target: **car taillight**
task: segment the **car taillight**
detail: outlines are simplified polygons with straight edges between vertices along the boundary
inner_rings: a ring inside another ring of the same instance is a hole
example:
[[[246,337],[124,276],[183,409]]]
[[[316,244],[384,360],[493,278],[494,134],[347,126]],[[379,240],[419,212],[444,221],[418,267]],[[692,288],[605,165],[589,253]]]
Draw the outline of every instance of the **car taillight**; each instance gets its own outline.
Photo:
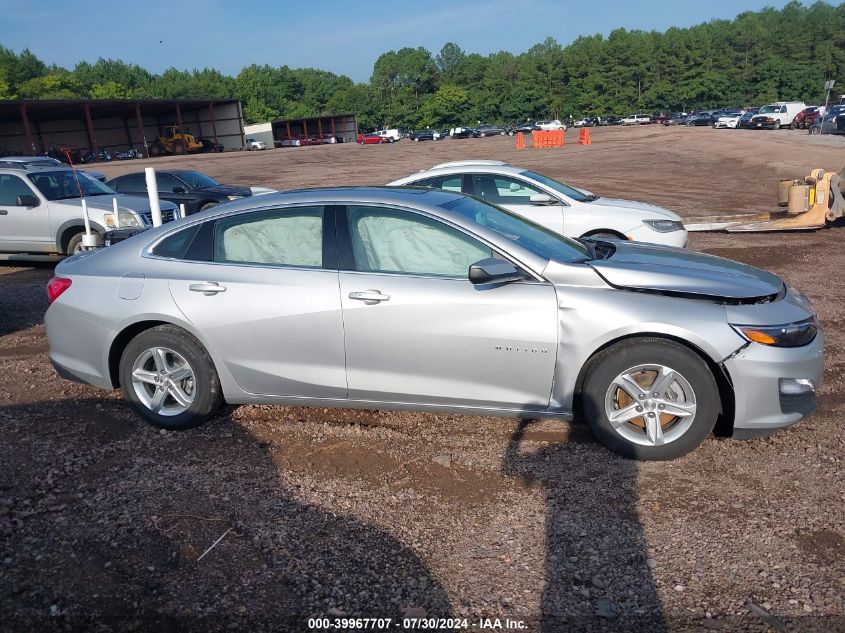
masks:
[[[51,304],[72,285],[72,280],[67,278],[59,277],[54,277],[48,282],[47,289],[48,303]]]

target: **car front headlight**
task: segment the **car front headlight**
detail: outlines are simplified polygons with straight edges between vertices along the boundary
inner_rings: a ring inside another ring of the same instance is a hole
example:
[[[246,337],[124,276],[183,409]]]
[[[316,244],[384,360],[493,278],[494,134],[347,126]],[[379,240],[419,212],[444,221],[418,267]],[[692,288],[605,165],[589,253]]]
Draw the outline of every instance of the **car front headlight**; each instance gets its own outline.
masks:
[[[818,332],[818,322],[815,315],[801,321],[780,325],[766,326],[731,324],[734,329],[747,340],[769,346],[780,347],[798,347],[806,345],[813,341]]]
[[[120,226],[128,228],[140,228],[140,224],[137,217],[133,214],[129,213],[119,213]],[[107,227],[112,228],[117,228],[117,224],[115,220],[115,214],[104,214],[104,221]]]
[[[681,221],[677,221],[660,219],[644,219],[642,221],[644,225],[657,232],[666,233],[685,229]]]

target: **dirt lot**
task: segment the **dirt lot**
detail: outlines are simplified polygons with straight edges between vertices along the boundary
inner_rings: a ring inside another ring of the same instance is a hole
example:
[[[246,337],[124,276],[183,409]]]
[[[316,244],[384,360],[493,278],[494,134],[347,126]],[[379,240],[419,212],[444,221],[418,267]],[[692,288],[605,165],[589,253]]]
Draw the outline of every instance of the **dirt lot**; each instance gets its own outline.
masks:
[[[528,424],[494,418],[240,406],[194,432],[160,432],[140,422],[116,395],[61,381],[49,365],[42,318],[51,266],[0,266],[0,630],[307,630],[308,616],[418,617],[422,615],[466,617],[471,630],[481,616],[520,619],[529,630],[845,630],[845,504],[842,376],[845,369],[845,227],[808,234],[753,235],[694,235],[689,246],[773,270],[810,296],[819,311],[827,334],[826,369],[820,409],[813,417],[768,439],[745,441],[710,439],[696,453],[674,463],[637,464],[617,457],[595,443],[581,426],[557,422]],[[815,167],[840,170],[845,162],[845,143],[798,133],[649,128],[593,130],[594,146],[578,147],[570,131],[566,149],[516,152],[510,138],[368,146],[341,145],[156,160],[155,166],[194,166],[227,182],[283,187],[385,182],[438,162],[468,157],[505,159],[606,195],[639,199],[675,208],[685,217],[771,208],[777,179],[804,175]],[[111,176],[138,168],[147,161],[97,166]]]

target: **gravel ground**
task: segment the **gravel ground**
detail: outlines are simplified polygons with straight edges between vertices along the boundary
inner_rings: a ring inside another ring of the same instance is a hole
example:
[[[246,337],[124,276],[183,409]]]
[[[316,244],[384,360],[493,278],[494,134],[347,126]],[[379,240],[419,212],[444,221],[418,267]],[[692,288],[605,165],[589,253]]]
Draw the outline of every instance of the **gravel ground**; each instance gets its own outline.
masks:
[[[480,630],[481,618],[511,618],[532,631],[585,630],[845,630],[845,441],[840,430],[845,356],[842,226],[814,233],[769,235],[694,234],[689,246],[773,270],[807,293],[819,311],[827,335],[826,370],[820,409],[813,417],[768,439],[737,441],[712,438],[691,455],[671,463],[635,463],[606,452],[579,424],[444,415],[248,406],[231,409],[197,431],[165,433],[141,423],[118,396],[58,379],[49,364],[42,320],[50,265],[7,265],[0,272],[0,630],[286,630],[308,631],[307,617],[455,617]],[[508,159],[604,194],[641,199],[676,208],[687,217],[770,208],[778,178],[800,176],[817,166],[839,170],[845,160],[839,143],[817,143],[804,134],[649,128],[593,130],[593,146],[516,153],[509,138],[361,147],[345,145],[158,160],[156,166],[195,166],[228,181],[284,187],[336,183],[380,183],[444,160],[471,157]],[[101,166],[112,176],[145,164],[136,162]]]

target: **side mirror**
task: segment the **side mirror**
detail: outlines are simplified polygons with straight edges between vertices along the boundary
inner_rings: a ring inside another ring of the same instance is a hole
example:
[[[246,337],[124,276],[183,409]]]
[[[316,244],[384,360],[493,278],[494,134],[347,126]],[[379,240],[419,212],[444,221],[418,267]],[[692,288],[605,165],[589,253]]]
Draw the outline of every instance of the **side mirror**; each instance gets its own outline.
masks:
[[[555,204],[557,201],[551,196],[547,194],[532,194],[529,199],[530,204],[537,205],[546,205]]]
[[[474,263],[470,266],[468,275],[470,282],[475,285],[493,283],[506,283],[523,280],[524,276],[515,266],[506,260],[491,258],[487,258]]]
[[[184,187],[178,186],[173,188],[173,193],[181,194],[185,194],[187,191]]]
[[[40,203],[38,198],[33,195],[19,195],[16,199],[16,206],[30,208],[39,206]]]

